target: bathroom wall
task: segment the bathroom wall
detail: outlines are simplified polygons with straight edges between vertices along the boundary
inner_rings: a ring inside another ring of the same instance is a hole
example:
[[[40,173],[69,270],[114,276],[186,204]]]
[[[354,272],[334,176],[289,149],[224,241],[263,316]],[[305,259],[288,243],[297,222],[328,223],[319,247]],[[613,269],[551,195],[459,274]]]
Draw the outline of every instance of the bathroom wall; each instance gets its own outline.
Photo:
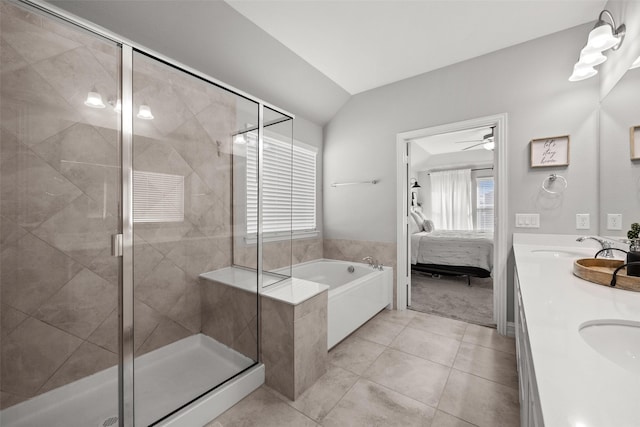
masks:
[[[0,405],[5,408],[95,372],[117,364],[117,335],[118,261],[110,255],[110,235],[118,232],[117,202],[119,195],[118,117],[112,108],[92,109],[83,104],[91,88],[101,92],[104,102],[116,96],[119,49],[114,45],[22,10],[2,0],[0,4],[0,191],[0,251],[1,330]],[[106,345],[101,336],[114,336],[114,345]]]
[[[189,1],[187,8],[182,0],[164,0],[160,2],[151,0],[123,1],[100,0],[90,1],[50,1],[55,5],[61,7],[152,49],[217,78],[224,82],[320,125],[326,123],[350,96],[346,91],[223,1]]]
[[[135,112],[141,104],[149,105],[155,117],[152,121],[134,118],[134,173],[148,172],[184,178],[184,216],[181,220],[152,222],[138,221],[134,215],[134,294],[136,302],[142,309],[136,310],[134,320],[139,332],[135,339],[135,348],[137,356],[201,331],[201,316],[211,316],[201,312],[201,290],[198,274],[232,265],[232,225],[231,174],[232,169],[231,136],[236,131],[236,113],[238,98],[233,94],[140,54],[135,54],[133,86]],[[110,347],[115,342],[106,340],[103,345]],[[139,194],[134,185],[134,202]],[[253,104],[253,113],[257,116],[257,106]]]
[[[622,46],[617,51],[609,50],[606,54],[608,60],[599,67],[600,83],[600,99],[604,99],[617,83],[625,74],[631,65],[640,55],[640,25],[636,24],[640,21],[640,2],[636,1],[620,0],[609,0],[606,4],[604,8],[612,13],[617,26],[623,23],[626,25],[626,34]],[[607,17],[604,22],[610,22]]]
[[[584,44],[591,25],[583,25],[353,96],[325,128],[325,178],[324,210],[326,239],[390,243],[396,240],[396,135],[401,132],[501,113],[508,113],[508,183],[508,223],[508,232],[575,233],[575,213],[590,213],[594,219],[598,211],[596,191],[598,184],[597,161],[597,79],[592,79],[573,84],[567,81],[578,53]],[[529,142],[532,138],[571,134],[571,163],[569,167],[532,170],[529,166]],[[561,198],[545,198],[540,188],[542,180],[553,171],[567,177],[569,188]],[[515,213],[541,213],[541,229],[515,229],[514,218]],[[381,182],[375,186],[351,188],[338,191],[327,186],[332,181],[378,179],[379,178]],[[585,193],[584,188],[594,188],[592,198]],[[592,233],[597,230],[596,222],[592,221]]]
[[[1,5],[1,159],[0,236],[2,316],[0,323],[2,344],[0,389],[3,408],[118,364],[118,258],[110,256],[110,235],[118,232],[119,186],[119,116],[107,101],[114,101],[118,92],[119,51],[116,46],[40,15],[28,13],[3,1]],[[149,105],[155,118],[151,120],[134,119],[134,170],[184,178],[184,217],[176,221],[134,222],[134,354],[141,355],[201,331],[203,318],[210,322],[215,313],[203,312],[198,274],[231,265],[231,135],[236,130],[236,112],[248,101],[137,53],[134,59],[134,112],[143,104]],[[94,89],[102,94],[106,108],[92,109],[83,104],[89,90]],[[252,347],[246,339],[243,344],[249,356],[257,358],[255,338]],[[134,187],[134,202],[143,194]],[[257,322],[253,322],[253,335],[257,336]],[[257,118],[257,104],[253,103],[253,113]]]

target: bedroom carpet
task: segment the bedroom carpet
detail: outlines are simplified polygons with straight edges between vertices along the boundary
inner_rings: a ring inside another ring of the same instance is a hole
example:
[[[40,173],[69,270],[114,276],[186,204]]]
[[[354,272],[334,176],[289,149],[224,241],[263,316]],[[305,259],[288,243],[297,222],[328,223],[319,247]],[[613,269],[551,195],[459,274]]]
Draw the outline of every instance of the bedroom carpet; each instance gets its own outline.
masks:
[[[471,278],[471,287],[467,286],[467,277],[442,276],[438,278],[434,278],[427,274],[412,272],[411,281],[411,303],[410,309],[417,311],[451,318],[486,326],[495,326],[492,319],[493,315],[493,278]]]

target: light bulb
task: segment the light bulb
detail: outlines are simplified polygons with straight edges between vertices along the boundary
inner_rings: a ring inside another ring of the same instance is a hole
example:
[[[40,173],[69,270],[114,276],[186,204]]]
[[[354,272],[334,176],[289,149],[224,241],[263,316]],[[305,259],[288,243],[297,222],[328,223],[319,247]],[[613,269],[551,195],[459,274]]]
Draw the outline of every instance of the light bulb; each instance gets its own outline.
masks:
[[[573,72],[569,79],[572,82],[579,81],[595,76],[598,72],[591,66],[586,65],[579,62],[575,64]]]
[[[607,58],[600,50],[591,48],[588,46],[582,49],[580,56],[580,60],[579,62],[585,65],[593,67],[597,65],[601,64],[607,60]]]
[[[139,106],[139,111],[137,117],[144,120],[152,120],[155,118],[154,117],[149,106],[144,104]]]
[[[591,48],[596,49],[602,51],[609,49],[615,46],[619,43],[619,39],[613,35],[612,27],[608,24],[604,23],[594,28],[589,34],[587,46]]]
[[[100,94],[94,90],[89,92],[85,101],[84,104],[89,107],[94,108],[99,108],[97,109],[105,108],[105,104],[103,103],[102,98]]]

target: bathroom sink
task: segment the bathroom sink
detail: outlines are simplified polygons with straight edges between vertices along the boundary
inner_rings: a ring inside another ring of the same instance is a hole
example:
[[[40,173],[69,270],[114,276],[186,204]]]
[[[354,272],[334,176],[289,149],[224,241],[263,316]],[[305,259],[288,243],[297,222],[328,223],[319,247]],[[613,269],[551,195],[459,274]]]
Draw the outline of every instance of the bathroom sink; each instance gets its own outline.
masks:
[[[583,323],[579,328],[579,332],[584,341],[603,356],[619,366],[640,375],[640,322],[627,321],[623,320],[596,320]]]
[[[533,250],[530,252],[539,255],[547,256],[556,258],[573,257],[585,257],[584,253],[575,252],[562,250],[548,249],[540,249],[536,250]]]

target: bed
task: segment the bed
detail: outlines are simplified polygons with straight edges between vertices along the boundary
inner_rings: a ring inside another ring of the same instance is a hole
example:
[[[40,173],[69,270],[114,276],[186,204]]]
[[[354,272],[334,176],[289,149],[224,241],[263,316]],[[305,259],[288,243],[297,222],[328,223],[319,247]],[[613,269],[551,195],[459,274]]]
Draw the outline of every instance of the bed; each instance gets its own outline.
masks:
[[[411,235],[411,256],[412,270],[433,274],[450,275],[461,275],[466,276],[470,285],[470,277],[490,277],[493,267],[493,233],[489,232],[453,230],[435,230],[430,232],[417,232]]]

